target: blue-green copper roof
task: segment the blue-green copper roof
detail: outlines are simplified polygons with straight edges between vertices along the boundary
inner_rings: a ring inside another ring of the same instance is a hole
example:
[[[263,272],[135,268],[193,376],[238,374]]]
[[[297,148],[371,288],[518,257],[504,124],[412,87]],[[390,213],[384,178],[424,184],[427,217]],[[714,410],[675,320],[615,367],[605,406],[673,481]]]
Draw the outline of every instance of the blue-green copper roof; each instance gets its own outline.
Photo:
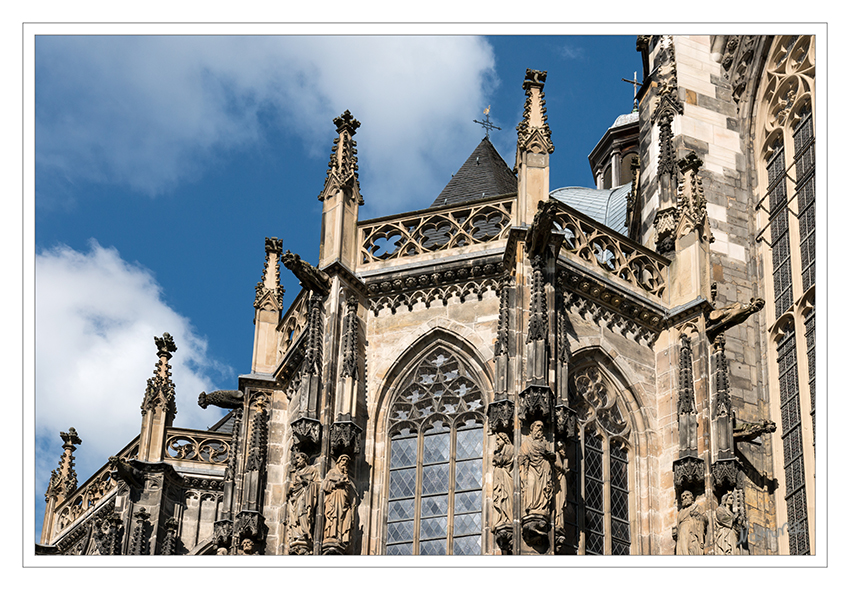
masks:
[[[627,201],[625,196],[630,192],[631,184],[626,184],[612,189],[595,189],[580,187],[565,187],[554,190],[550,193],[550,197],[560,201],[623,235],[627,235],[626,218]]]

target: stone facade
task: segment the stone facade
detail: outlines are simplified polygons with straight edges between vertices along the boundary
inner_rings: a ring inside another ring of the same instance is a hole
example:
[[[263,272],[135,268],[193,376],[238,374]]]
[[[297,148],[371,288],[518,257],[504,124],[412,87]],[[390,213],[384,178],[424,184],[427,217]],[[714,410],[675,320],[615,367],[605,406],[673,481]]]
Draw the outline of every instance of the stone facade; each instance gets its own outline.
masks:
[[[324,189],[318,267],[282,250],[280,239],[266,237],[264,269],[256,289],[254,354],[250,373],[240,376],[236,390],[202,393],[198,403],[226,408],[231,412],[208,432],[177,429],[168,361],[177,348],[168,334],[156,339],[158,358],[144,398],[142,433],[79,487],[72,467],[77,432],[62,433],[65,452],[51,479],[39,553],[84,554],[370,555],[389,554],[630,554],[634,555],[814,553],[814,37],[639,36],[636,45],[645,63],[635,111],[609,130],[592,154],[595,170],[622,179],[625,153],[633,173],[624,235],[588,215],[567,198],[550,198],[549,169],[555,147],[546,120],[545,72],[528,70],[523,85],[527,103],[517,130],[516,166],[512,172],[486,138],[477,149],[475,177],[464,166],[431,209],[362,221],[355,135],[360,123],[347,111],[334,121],[337,130]],[[279,277],[281,264],[298,277],[303,288],[286,308]],[[498,194],[481,196],[481,182]]]

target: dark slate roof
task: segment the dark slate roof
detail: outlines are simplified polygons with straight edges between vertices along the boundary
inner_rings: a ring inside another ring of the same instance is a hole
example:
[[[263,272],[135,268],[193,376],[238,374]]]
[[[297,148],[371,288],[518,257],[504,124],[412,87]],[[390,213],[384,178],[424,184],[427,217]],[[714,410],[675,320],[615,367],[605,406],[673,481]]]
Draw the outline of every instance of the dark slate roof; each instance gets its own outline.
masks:
[[[627,207],[626,196],[632,187],[629,183],[619,187],[608,189],[595,189],[580,187],[566,187],[554,190],[550,193],[550,197],[557,199],[591,218],[624,235],[628,235],[626,224],[626,211]]]
[[[485,137],[431,205],[431,207],[455,204],[480,199],[484,197],[515,193],[517,189],[517,179],[490,141]]]
[[[235,410],[231,410],[231,411],[215,424],[208,429],[210,431],[226,433],[232,433],[234,427],[235,421]]]

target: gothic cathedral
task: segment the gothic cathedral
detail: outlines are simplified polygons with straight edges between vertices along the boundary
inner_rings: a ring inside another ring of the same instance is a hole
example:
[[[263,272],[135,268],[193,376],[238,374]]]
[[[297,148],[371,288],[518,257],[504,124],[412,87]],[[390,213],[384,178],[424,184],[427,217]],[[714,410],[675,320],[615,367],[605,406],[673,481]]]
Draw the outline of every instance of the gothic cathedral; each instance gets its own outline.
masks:
[[[811,36],[639,36],[635,42],[644,64],[633,111],[618,117],[589,155],[597,186],[553,188],[548,183],[553,151],[543,92],[548,72],[528,69],[522,86],[526,105],[517,129],[515,165],[511,168],[485,137],[428,209],[363,221],[355,137],[360,123],[347,111],[339,116],[323,192],[320,255],[315,265],[282,248],[279,238],[266,237],[263,274],[256,287],[252,370],[230,389],[200,394],[198,404],[229,410],[220,422],[206,431],[174,428],[175,403],[169,361],[179,348],[168,333],[154,339],[157,360],[143,399],[141,432],[79,486],[72,458],[81,436],[73,429],[61,434],[65,449],[46,492],[47,505],[37,554],[164,555],[762,555],[815,554],[815,474],[815,38]],[[285,308],[279,266],[299,278],[301,290]]]

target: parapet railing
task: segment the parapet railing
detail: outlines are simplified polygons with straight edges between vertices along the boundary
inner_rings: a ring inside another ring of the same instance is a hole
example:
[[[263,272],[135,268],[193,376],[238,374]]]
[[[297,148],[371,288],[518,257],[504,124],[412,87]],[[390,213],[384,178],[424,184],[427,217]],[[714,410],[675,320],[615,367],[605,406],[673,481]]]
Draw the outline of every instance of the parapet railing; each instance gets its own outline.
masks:
[[[108,463],[99,469],[87,480],[62,502],[56,506],[54,513],[55,517],[51,538],[55,537],[83,515],[93,510],[98,503],[112,490],[118,485],[118,481],[112,478],[113,467]],[[127,460],[137,457],[138,453],[138,436],[115,456]]]
[[[658,254],[632,241],[611,229],[583,214],[565,207],[558,207],[555,217],[556,226],[565,233],[565,239],[562,247],[567,253],[618,277],[648,294],[662,299],[666,288],[670,261]]]
[[[222,465],[226,464],[230,455],[232,435],[230,433],[185,429],[169,428],[166,433],[165,449],[167,462],[183,462],[187,461],[211,465]]]
[[[515,200],[514,194],[507,197],[503,195],[460,205],[422,210],[404,215],[364,221],[359,224],[359,238],[360,250],[358,264],[360,268],[379,262],[437,252],[505,239],[511,226],[511,218]]]

